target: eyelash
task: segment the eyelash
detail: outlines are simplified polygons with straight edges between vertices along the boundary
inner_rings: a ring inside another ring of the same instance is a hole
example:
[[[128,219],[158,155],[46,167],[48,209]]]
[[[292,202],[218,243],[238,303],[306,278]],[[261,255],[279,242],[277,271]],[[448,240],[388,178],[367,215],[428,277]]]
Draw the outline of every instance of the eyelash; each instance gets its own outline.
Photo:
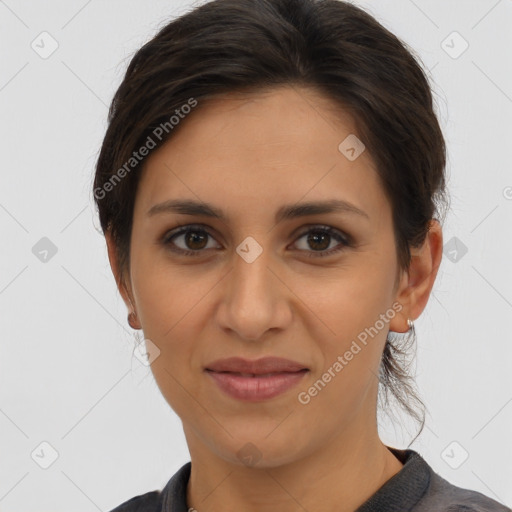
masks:
[[[299,250],[303,252],[309,252],[308,257],[323,257],[330,256],[343,250],[347,247],[352,247],[352,241],[350,237],[331,227],[322,225],[315,225],[298,235],[297,240],[312,232],[317,233],[319,232],[330,236],[341,242],[342,246],[335,249],[320,251],[313,251]],[[184,256],[201,256],[206,251],[203,249],[194,251],[171,247],[172,239],[189,232],[193,232],[204,233],[213,238],[213,237],[205,228],[200,225],[192,225],[182,226],[176,230],[166,233],[162,239],[162,244],[170,248],[173,252],[177,252]]]

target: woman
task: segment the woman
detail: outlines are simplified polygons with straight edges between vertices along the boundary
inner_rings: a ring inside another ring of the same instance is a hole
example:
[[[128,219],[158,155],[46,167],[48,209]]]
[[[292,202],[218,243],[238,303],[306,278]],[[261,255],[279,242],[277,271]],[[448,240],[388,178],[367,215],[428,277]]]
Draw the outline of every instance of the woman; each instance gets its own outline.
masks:
[[[376,418],[378,397],[392,396],[423,425],[422,407],[401,361],[404,335],[413,334],[413,322],[425,309],[442,256],[441,210],[446,207],[444,142],[425,75],[405,45],[363,10],[339,0],[212,0],[170,23],[136,53],[112,102],[108,126],[97,164],[94,193],[116,283],[129,311],[129,326],[144,333],[146,357],[162,394],[181,419],[191,457],[162,490],[139,495],[117,507],[114,511],[355,511],[503,511],[507,508],[479,493],[455,487],[437,475],[417,452],[387,447],[379,438]]]

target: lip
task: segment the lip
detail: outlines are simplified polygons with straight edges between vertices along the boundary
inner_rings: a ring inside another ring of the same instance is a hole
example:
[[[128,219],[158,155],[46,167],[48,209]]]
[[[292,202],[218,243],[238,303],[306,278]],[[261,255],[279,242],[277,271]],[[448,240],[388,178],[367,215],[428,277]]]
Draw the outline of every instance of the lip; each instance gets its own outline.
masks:
[[[234,357],[215,361],[206,367],[205,371],[213,380],[222,391],[231,397],[236,399],[255,402],[270,399],[283,393],[297,384],[310,370],[300,363],[286,359],[273,357],[266,357],[254,361],[241,358]]]

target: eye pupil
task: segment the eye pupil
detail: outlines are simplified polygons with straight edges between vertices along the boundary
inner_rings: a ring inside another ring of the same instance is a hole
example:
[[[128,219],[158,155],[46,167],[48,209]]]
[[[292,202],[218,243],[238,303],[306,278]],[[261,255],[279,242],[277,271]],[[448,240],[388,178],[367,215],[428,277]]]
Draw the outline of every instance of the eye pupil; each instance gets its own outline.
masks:
[[[206,240],[206,233],[197,231],[188,231],[185,236],[187,246],[192,249],[198,250],[204,248],[205,244],[204,243],[198,247],[193,244],[198,241],[201,242],[205,242]]]
[[[321,244],[322,246],[321,247],[317,247],[318,250],[325,250],[329,245],[329,240],[330,236],[329,234],[317,231],[318,232],[311,232],[308,236],[308,243],[313,243],[313,245],[317,243],[318,243],[319,238],[323,238],[325,243],[325,240],[327,240],[327,244]]]

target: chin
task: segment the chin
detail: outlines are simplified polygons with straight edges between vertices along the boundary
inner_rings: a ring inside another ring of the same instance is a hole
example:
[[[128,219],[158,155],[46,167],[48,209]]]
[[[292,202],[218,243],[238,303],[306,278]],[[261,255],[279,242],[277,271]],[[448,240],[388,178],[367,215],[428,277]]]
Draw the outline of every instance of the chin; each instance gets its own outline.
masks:
[[[229,463],[256,469],[271,469],[289,464],[303,457],[306,450],[298,441],[296,437],[289,432],[283,432],[280,436],[271,434],[272,429],[269,429],[257,436],[253,436],[247,435],[247,432],[243,435],[224,438],[216,444],[215,449],[217,455],[225,460]]]

